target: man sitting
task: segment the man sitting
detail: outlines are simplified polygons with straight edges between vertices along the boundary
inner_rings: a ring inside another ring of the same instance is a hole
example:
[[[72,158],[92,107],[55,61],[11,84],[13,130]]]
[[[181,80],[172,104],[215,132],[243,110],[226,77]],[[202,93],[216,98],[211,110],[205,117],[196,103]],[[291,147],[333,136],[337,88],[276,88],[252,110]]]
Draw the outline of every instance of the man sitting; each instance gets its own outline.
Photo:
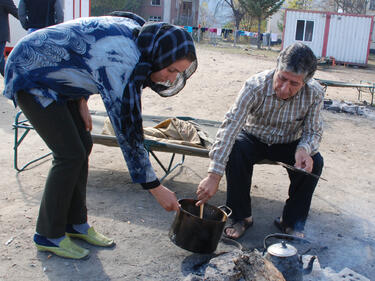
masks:
[[[210,153],[210,163],[207,177],[200,182],[197,191],[199,201],[197,205],[203,204],[216,193],[222,176],[225,170],[227,181],[227,204],[233,211],[232,216],[233,224],[225,229],[225,236],[235,239],[243,235],[246,229],[253,224],[250,193],[253,165],[265,159],[282,162],[315,174],[320,176],[323,166],[323,159],[318,150],[322,135],[322,125],[321,110],[323,103],[323,88],[312,78],[317,68],[317,60],[311,49],[300,42],[289,46],[278,55],[276,68],[255,75],[246,81],[231,109],[226,114]],[[313,193],[318,181],[315,177],[287,170],[290,180],[289,197],[286,201],[281,218],[276,218],[275,223],[278,228],[285,233],[297,235],[302,237],[305,224],[309,211]]]

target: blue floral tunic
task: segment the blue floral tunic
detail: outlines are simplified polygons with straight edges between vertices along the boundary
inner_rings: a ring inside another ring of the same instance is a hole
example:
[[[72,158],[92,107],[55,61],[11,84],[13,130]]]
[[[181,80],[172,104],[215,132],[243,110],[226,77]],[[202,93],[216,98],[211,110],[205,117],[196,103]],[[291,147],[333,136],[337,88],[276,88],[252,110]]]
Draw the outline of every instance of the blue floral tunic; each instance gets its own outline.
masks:
[[[52,102],[62,103],[69,99],[87,98],[92,94],[99,93],[101,96],[114,129],[133,181],[137,183],[146,183],[155,181],[157,178],[149,160],[148,154],[142,142],[138,142],[135,148],[129,145],[129,141],[121,130],[122,115],[121,110],[124,89],[140,56],[140,52],[134,40],[133,30],[140,27],[136,21],[129,18],[115,17],[92,17],[78,19],[37,31],[26,36],[15,46],[8,59],[5,71],[5,86],[4,95],[13,101],[17,106],[17,91],[24,90],[32,93],[41,106],[46,107]]]

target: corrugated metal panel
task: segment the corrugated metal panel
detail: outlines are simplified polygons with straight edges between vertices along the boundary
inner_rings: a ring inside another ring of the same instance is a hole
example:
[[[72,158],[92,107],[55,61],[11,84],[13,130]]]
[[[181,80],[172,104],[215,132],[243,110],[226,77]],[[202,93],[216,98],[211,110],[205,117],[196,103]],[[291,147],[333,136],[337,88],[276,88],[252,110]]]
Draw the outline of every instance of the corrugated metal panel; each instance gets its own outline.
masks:
[[[371,25],[371,18],[367,17],[352,16],[346,15],[335,15],[331,15],[327,48],[327,56],[332,56],[338,61],[351,63],[366,64]]]
[[[323,47],[324,31],[326,16],[324,13],[320,13],[304,11],[299,11],[287,10],[286,15],[285,23],[284,36],[283,49],[295,42],[301,42],[309,46],[317,57],[321,57]],[[314,25],[312,41],[296,40],[297,20],[313,21]]]

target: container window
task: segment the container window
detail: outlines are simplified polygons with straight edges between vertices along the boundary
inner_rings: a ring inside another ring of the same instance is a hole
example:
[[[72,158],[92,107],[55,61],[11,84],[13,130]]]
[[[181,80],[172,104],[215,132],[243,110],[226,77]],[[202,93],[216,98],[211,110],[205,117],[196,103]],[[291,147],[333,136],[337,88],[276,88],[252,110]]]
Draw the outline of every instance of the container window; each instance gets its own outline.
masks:
[[[312,41],[313,32],[314,26],[314,22],[312,21],[306,21],[306,23],[305,36],[304,41]]]
[[[296,33],[295,40],[302,41],[303,39],[304,30],[305,22],[304,20],[297,20]]]
[[[295,40],[300,41],[312,41],[314,25],[314,21],[297,20],[296,31]]]

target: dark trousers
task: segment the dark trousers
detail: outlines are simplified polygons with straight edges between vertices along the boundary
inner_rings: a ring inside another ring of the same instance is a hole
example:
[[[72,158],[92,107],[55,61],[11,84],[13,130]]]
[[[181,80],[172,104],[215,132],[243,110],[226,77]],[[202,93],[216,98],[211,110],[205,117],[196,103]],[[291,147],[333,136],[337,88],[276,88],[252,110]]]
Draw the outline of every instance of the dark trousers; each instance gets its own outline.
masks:
[[[92,143],[91,134],[85,130],[84,124],[79,112],[77,100],[70,101],[65,104],[58,104],[54,102],[47,107],[44,108],[36,102],[31,94],[24,92],[19,92],[17,101],[19,106],[34,128],[47,145],[52,152],[53,156],[52,164],[47,178],[38,216],[36,231],[40,234],[49,238],[56,238],[65,235],[66,224],[78,224],[87,222],[86,193],[86,189],[88,173],[88,157],[92,148]]]
[[[4,53],[6,42],[7,41],[0,41],[0,73],[4,78],[4,74],[5,62]]]
[[[240,219],[248,217],[252,215],[250,190],[253,170],[253,165],[265,159],[282,162],[291,165],[295,165],[295,152],[299,141],[286,144],[280,144],[268,145],[261,142],[253,136],[242,131],[237,138],[234,145],[226,167],[227,189],[227,205],[233,210],[232,219]],[[283,211],[282,218],[286,226],[294,228],[296,230],[303,230],[304,228],[310,207],[313,193],[317,184],[318,180],[311,176],[305,175],[301,173],[287,170],[290,179],[290,183],[288,195]],[[314,162],[312,173],[317,175],[321,175],[323,164],[323,159],[319,152],[312,157]]]

